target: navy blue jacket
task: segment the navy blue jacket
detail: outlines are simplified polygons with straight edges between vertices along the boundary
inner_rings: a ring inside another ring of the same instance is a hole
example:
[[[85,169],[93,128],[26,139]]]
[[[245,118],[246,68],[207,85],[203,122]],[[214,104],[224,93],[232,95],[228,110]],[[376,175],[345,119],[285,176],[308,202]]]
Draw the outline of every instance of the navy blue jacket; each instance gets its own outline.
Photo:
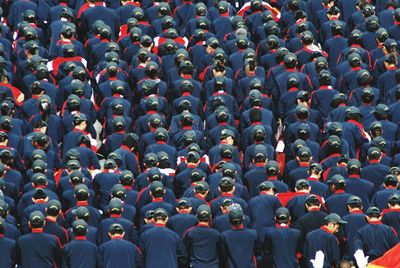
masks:
[[[309,233],[306,238],[303,250],[303,258],[305,267],[309,267],[312,268],[313,266],[310,260],[315,258],[315,253],[320,250],[325,254],[324,263],[324,267],[330,267],[340,260],[341,256],[340,251],[338,239],[326,229],[323,225],[322,227]]]
[[[396,233],[394,229],[380,222],[374,222],[364,226],[357,232],[357,236],[355,245],[356,249],[362,249],[367,257],[368,255],[371,260],[373,260],[380,257],[387,251],[398,243],[398,238]]]
[[[232,227],[232,229],[226,231],[221,234],[220,244],[221,262],[222,265],[227,265],[227,267],[245,267],[252,268],[256,267],[255,259],[254,256],[258,248],[256,231],[251,229],[247,229],[241,226],[242,227]]]
[[[30,267],[35,268],[33,267],[53,268],[56,264],[56,266],[60,266],[62,257],[61,252],[61,245],[59,241],[55,236],[38,231],[34,230],[33,232],[22,236],[18,239],[17,244],[17,263],[21,265],[28,268]]]
[[[272,267],[291,267],[295,268],[298,267],[297,253],[301,252],[301,233],[299,230],[290,228],[286,225],[276,225],[276,228],[271,228],[267,231],[265,236],[263,248],[262,248],[266,258],[266,261],[272,261]]]
[[[197,268],[206,267],[215,268],[219,268],[218,248],[217,247],[220,235],[218,231],[212,229],[207,225],[201,223],[189,229],[184,233],[183,242],[185,246],[190,267]]]
[[[178,268],[179,264],[182,264],[186,262],[185,253],[184,247],[182,242],[177,234],[171,230],[167,229],[164,225],[158,224],[154,224],[154,227],[147,230],[141,235],[140,242],[140,247],[143,253],[145,259],[145,263],[146,267],[159,267]]]
[[[0,236],[0,249],[2,253],[0,259],[0,266],[3,267],[14,267],[16,259],[15,260],[16,254],[16,243],[14,240],[7,238],[3,236]]]
[[[139,248],[134,244],[119,237],[114,237],[113,239],[99,246],[98,251],[98,267],[106,268],[119,267],[142,267],[142,257]]]
[[[85,268],[83,267],[93,268],[98,267],[97,261],[97,257],[98,249],[96,245],[86,239],[86,237],[76,237],[76,238],[64,246],[62,250],[62,254],[63,258],[62,267],[68,267]]]

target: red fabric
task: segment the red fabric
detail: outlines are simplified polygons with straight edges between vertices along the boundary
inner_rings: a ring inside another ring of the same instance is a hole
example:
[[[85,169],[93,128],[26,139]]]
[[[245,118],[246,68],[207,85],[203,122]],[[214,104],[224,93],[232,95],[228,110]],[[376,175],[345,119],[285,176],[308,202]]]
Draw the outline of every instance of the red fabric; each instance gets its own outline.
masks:
[[[381,257],[371,262],[371,264],[380,266],[388,268],[394,268],[399,266],[400,260],[400,243],[398,244],[388,251]]]
[[[301,192],[288,192],[284,193],[279,193],[276,195],[280,201],[282,205],[282,206],[286,206],[286,205],[290,199],[296,196],[298,196],[307,194],[309,193]]]

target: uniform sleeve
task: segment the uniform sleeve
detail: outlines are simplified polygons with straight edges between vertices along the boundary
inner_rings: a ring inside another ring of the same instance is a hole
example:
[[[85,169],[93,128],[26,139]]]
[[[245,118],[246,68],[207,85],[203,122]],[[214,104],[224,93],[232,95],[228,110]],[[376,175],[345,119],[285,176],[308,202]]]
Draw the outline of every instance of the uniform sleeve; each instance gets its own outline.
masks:
[[[187,260],[186,255],[185,247],[182,240],[177,236],[177,257],[179,264],[185,267],[186,263]]]
[[[220,268],[226,268],[227,266],[227,252],[225,243],[224,235],[221,235],[219,240],[218,243],[219,260],[220,264]]]
[[[336,265],[336,261],[337,262],[341,259],[341,255],[339,245],[338,239],[337,241],[336,237],[332,237],[330,242],[331,258],[331,263],[332,265]]]
[[[271,237],[269,232],[267,232],[265,236],[263,245],[262,246],[262,250],[264,257],[264,258],[268,259],[269,256],[272,255],[272,244]]]
[[[58,238],[56,238],[56,241],[53,253],[54,259],[54,260],[56,267],[60,267],[62,262],[62,247],[60,242]]]

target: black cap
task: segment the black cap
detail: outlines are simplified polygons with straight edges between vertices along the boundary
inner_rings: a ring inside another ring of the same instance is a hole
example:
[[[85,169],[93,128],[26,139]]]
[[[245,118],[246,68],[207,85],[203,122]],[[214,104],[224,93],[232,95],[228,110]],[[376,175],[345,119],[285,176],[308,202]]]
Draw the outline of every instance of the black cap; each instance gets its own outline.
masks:
[[[396,186],[399,182],[399,181],[396,175],[392,174],[387,174],[389,175],[386,175],[384,179],[384,183],[385,185]]]
[[[86,233],[88,228],[88,224],[83,220],[75,220],[72,224],[72,229],[75,236],[84,236]]]
[[[103,165],[104,169],[113,169],[117,167],[117,165],[115,161],[116,160],[111,159],[107,159],[104,163]]]
[[[360,207],[362,206],[362,201],[360,197],[356,196],[352,196],[348,199],[347,204],[347,205],[351,206],[355,206]]]
[[[284,207],[281,207],[277,209],[275,213],[275,217],[277,222],[288,222],[290,218],[290,213],[288,209]]]
[[[53,216],[57,216],[62,208],[61,205],[61,204],[58,200],[52,199],[54,200],[50,200],[47,204],[47,215]]]
[[[310,186],[309,182],[305,179],[300,179],[296,181],[295,186],[296,189],[308,188]]]
[[[230,198],[224,198],[222,202],[221,203],[221,207],[226,207],[224,208],[231,206],[233,204],[233,200]]]
[[[149,220],[153,219],[154,215],[154,210],[147,210],[145,213],[144,218]]]
[[[159,181],[153,181],[150,185],[150,191],[154,197],[160,197],[164,195],[165,188],[163,184]]]
[[[367,152],[369,160],[376,160],[380,158],[382,154],[381,148],[380,150],[378,147],[372,147],[368,149],[368,154]]]
[[[310,194],[312,195],[310,195],[305,199],[304,203],[310,206],[317,206],[321,204],[321,202],[316,195]]]
[[[114,198],[110,200],[108,208],[110,212],[111,213],[120,214],[122,210],[123,205],[121,200],[117,198]]]
[[[66,165],[66,167],[67,169],[76,170],[80,168],[80,162],[77,160],[69,160]]]
[[[184,209],[186,209],[192,207],[192,204],[190,199],[186,198],[184,198],[184,197],[180,199],[177,203],[177,208]]]
[[[377,218],[380,217],[381,213],[381,210],[379,208],[375,207],[369,207],[366,212],[366,215],[369,217],[373,217]]]
[[[265,162],[267,158],[267,151],[265,146],[259,144],[255,146],[254,151],[253,158],[255,162]]]
[[[300,160],[304,161],[308,161],[312,155],[311,152],[311,150],[307,147],[302,147],[297,151],[297,155],[300,159]]]
[[[221,132],[220,137],[222,139],[226,139],[224,138],[230,137],[234,138],[235,136],[233,132],[231,130],[227,129],[223,129]]]
[[[274,184],[270,181],[265,181],[261,183],[260,183],[258,187],[258,189],[261,193],[261,191],[265,191],[270,189],[274,189],[276,188]]]
[[[153,167],[149,169],[147,173],[147,178],[152,182],[157,181],[161,181],[162,177],[162,175],[159,169],[160,168]]]
[[[122,200],[124,199],[126,194],[126,190],[123,186],[122,184],[115,184],[111,189],[111,195],[114,197],[118,198]]]
[[[224,165],[223,163],[222,170],[222,175],[225,177],[229,177],[233,178],[235,176],[237,169],[235,165],[231,163],[225,163]]]
[[[266,165],[266,174],[272,176],[270,175],[274,176],[279,174],[280,170],[278,162],[277,162],[273,160],[269,160]]]
[[[33,211],[35,212],[30,213],[29,217],[29,221],[30,223],[33,228],[39,228],[43,226],[44,222],[44,216],[42,212],[38,211]]]
[[[399,205],[400,203],[400,194],[398,193],[394,193],[390,195],[387,202],[391,205]]]
[[[32,181],[34,185],[45,185],[47,182],[47,178],[45,174],[41,173],[36,173],[32,175],[31,181]]]
[[[200,205],[197,210],[196,215],[197,213],[197,218],[201,221],[206,221],[210,220],[211,216],[211,212],[210,208],[206,205]]]
[[[346,224],[347,224],[347,221],[342,220],[340,216],[339,215],[335,213],[330,213],[332,214],[327,215],[324,219],[327,224],[329,223]]]
[[[74,192],[76,196],[81,195],[85,195],[86,195],[86,197],[89,192],[89,187],[88,189],[87,185],[81,183],[81,184],[76,185],[74,189]]]
[[[244,216],[243,211],[240,205],[235,203],[231,205],[229,209],[229,220],[232,225],[239,225],[243,222]]]
[[[363,117],[363,116],[360,111],[359,108],[358,108],[354,106],[349,106],[346,110],[347,115],[358,115],[362,117]]]
[[[347,168],[348,172],[352,174],[356,173],[356,174],[360,173],[361,167],[361,162],[357,159],[350,159],[347,163]]]
[[[198,193],[204,193],[208,191],[209,191],[209,184],[207,182],[203,181],[200,181],[196,182],[196,183],[194,187],[195,192]]]
[[[144,158],[144,162],[146,165],[147,166],[153,167],[157,165],[158,159],[156,154],[152,153],[147,153]]]
[[[110,225],[108,232],[112,234],[122,234],[124,231],[123,226],[121,224],[117,223],[114,223]]]
[[[77,219],[88,219],[90,215],[88,208],[84,206],[81,206],[77,208],[73,211]]]
[[[168,217],[168,214],[166,210],[162,208],[157,208],[154,212],[154,218],[155,220],[159,219],[164,220]]]
[[[333,176],[332,177],[330,180],[331,184],[337,185],[338,184],[345,184],[345,180],[344,177],[338,174],[337,174]]]

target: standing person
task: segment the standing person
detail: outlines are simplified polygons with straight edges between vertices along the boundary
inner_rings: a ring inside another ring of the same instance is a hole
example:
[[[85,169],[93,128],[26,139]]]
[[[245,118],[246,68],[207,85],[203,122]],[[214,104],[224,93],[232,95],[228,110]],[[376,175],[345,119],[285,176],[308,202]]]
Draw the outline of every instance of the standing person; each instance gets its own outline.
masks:
[[[124,230],[121,224],[117,223],[113,223],[109,228],[108,233],[110,240],[104,243],[99,247],[98,254],[98,267],[102,268],[123,267],[142,267],[142,257],[139,248],[136,247],[136,245],[124,239]]]
[[[183,245],[178,235],[170,229],[166,228],[166,224],[168,221],[168,215],[166,210],[162,208],[157,208],[154,212],[154,227],[147,230],[141,235],[140,243],[140,247],[143,253],[145,262],[145,267],[150,268],[154,267],[177,268],[186,261]]]
[[[4,236],[6,227],[6,223],[4,219],[0,218],[0,253],[1,251],[0,260],[0,267],[15,267],[15,254],[16,242],[13,240]]]
[[[17,264],[24,268],[37,268],[35,267],[48,268],[59,267],[61,263],[61,245],[59,240],[54,236],[43,232],[43,228],[45,223],[44,215],[39,211],[34,211],[29,216],[29,226],[32,232],[20,237],[17,242]]]
[[[381,222],[382,217],[379,208],[375,207],[369,207],[366,213],[366,217],[368,224],[362,227],[357,233],[355,244],[355,249],[360,249],[364,252],[365,256],[369,256],[369,261],[375,260],[383,255],[387,251],[398,243],[398,238],[396,233],[394,229]]]
[[[289,227],[290,218],[290,214],[287,208],[282,207],[277,209],[275,215],[275,219],[276,223],[275,228],[272,228],[267,231],[264,240],[263,251],[265,255],[267,263],[271,263],[269,262],[272,261],[272,267],[291,267],[295,268],[299,266],[298,265],[297,254],[301,252],[301,233],[299,230],[295,229]],[[282,250],[283,247],[286,250]]]
[[[74,235],[74,239],[68,243],[63,247],[63,267],[86,268],[93,268],[97,267],[97,253],[98,249],[95,244],[87,240],[86,236],[88,229],[88,224],[83,220],[75,220],[72,225],[72,231]]]
[[[232,204],[230,209],[229,216],[230,223],[232,224],[232,229],[226,231],[221,234],[220,245],[222,267],[237,268],[252,268],[256,267],[255,258],[254,254],[258,251],[257,238],[257,234],[255,230],[245,228],[243,224],[244,216],[243,212],[240,206],[236,204]]]
[[[311,232],[307,235],[303,249],[303,253],[304,267],[314,267],[311,261],[316,255],[317,251],[321,251],[324,255],[324,262],[323,267],[330,267],[336,264],[341,258],[339,243],[337,238],[335,234],[337,233],[341,224],[346,224],[347,222],[343,221],[338,214],[332,213],[325,217],[325,224],[318,229]]]
[[[210,228],[211,212],[210,208],[206,205],[200,205],[197,210],[197,216],[198,222],[197,226],[192,227],[186,231],[183,237],[184,246],[185,245],[190,267],[197,268],[203,267],[214,268],[219,268],[219,261],[217,247],[220,235],[218,231]]]

